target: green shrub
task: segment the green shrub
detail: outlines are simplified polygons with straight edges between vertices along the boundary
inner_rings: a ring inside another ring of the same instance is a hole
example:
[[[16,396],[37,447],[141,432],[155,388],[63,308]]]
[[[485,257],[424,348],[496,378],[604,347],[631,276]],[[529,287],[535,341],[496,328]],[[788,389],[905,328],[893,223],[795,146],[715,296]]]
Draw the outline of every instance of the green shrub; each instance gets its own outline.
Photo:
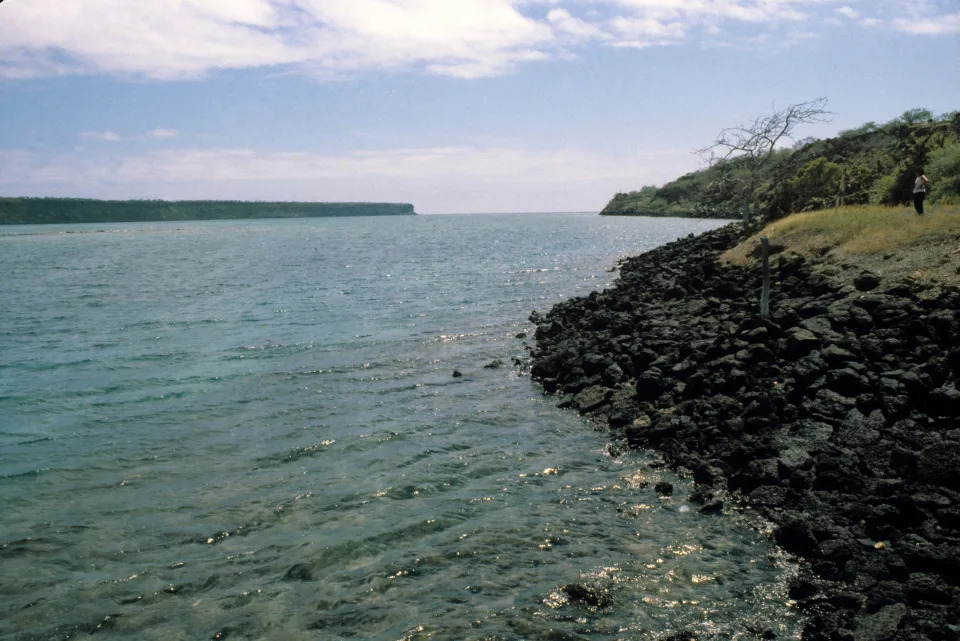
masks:
[[[930,178],[930,202],[956,202],[960,197],[960,143],[955,142],[930,153],[926,175]]]
[[[890,205],[897,204],[895,195],[897,183],[896,177],[892,175],[883,175],[874,182],[870,189],[870,195],[869,202],[872,204],[885,204]]]
[[[833,205],[839,190],[841,180],[842,170],[840,165],[829,161],[822,156],[806,163],[789,183],[795,194],[795,210],[801,210],[817,209]]]

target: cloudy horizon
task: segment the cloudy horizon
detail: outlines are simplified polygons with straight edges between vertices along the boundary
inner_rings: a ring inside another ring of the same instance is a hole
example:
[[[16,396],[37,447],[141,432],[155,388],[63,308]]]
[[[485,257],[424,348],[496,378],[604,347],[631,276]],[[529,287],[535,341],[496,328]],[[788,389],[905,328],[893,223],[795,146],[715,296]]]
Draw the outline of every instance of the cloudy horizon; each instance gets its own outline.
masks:
[[[788,104],[825,95],[835,118],[798,134],[825,137],[869,121],[888,121],[909,108],[923,107],[941,113],[960,107],[956,59],[960,13],[950,0],[907,2],[763,0],[238,0],[166,0],[150,3],[98,0],[69,5],[53,0],[8,0],[0,5],[0,103],[9,124],[0,135],[0,196],[50,195],[113,198],[217,198],[267,200],[373,200],[413,202],[422,212],[599,210],[615,192],[667,181],[701,166],[691,150],[709,142],[718,130]]]

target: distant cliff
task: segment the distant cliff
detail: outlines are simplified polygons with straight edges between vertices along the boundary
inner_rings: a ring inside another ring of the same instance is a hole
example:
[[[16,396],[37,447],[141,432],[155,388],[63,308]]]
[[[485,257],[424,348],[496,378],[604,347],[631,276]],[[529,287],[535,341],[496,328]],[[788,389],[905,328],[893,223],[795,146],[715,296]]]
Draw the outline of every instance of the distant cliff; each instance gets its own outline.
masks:
[[[273,218],[415,215],[414,205],[406,203],[376,203],[366,202],[344,203],[219,201],[109,200],[70,198],[0,198],[0,224],[39,224],[168,221]]]

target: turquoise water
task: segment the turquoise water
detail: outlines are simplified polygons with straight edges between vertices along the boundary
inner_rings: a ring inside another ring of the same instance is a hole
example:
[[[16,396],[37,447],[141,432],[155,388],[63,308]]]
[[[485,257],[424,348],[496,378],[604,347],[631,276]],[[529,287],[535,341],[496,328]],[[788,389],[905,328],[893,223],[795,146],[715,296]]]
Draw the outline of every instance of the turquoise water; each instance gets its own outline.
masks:
[[[616,259],[719,224],[713,221],[597,217],[593,215],[492,215],[158,223],[0,228],[0,639],[47,639],[650,639],[688,629],[704,639],[752,639],[768,628],[783,638],[796,638],[800,625],[783,591],[791,569],[745,516],[702,516],[685,503],[690,485],[661,469],[651,453],[608,454],[607,439],[577,416],[560,410],[511,364],[526,351],[529,312],[607,285]],[[578,582],[607,589],[612,602],[600,610],[569,602],[561,587]],[[674,497],[659,497],[652,486],[662,480],[676,484]]]

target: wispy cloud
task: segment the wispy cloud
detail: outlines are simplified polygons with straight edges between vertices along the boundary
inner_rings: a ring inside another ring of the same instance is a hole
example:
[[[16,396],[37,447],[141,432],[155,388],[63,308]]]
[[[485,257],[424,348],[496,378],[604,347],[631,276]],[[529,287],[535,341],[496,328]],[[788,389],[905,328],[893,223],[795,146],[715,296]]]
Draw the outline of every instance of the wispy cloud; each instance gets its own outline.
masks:
[[[577,150],[535,150],[501,147],[480,148],[435,147],[356,152],[342,155],[327,155],[293,151],[267,152],[245,149],[195,149],[163,150],[106,159],[78,152],[47,156],[33,152],[0,150],[0,187],[5,193],[74,194],[80,185],[85,195],[104,197],[218,198],[229,192],[230,198],[280,200],[407,200],[415,203],[421,211],[509,211],[519,201],[536,202],[545,210],[600,209],[612,193],[641,184],[660,182],[695,168],[697,160],[686,150],[656,150],[628,156],[612,156]]]
[[[149,132],[148,136],[155,139],[168,139],[177,137],[180,133],[177,129],[162,128],[158,128]]]
[[[751,22],[770,22],[784,20],[796,20],[805,17],[804,5],[809,8],[812,3],[801,0],[612,0],[617,4],[646,16],[670,19],[699,20],[705,19],[716,20],[731,20]]]
[[[80,133],[80,138],[86,140],[91,141],[114,142],[118,142],[122,140],[122,137],[118,134],[112,131],[106,130],[108,131],[88,131]]]
[[[490,75],[507,71],[520,62],[546,57],[538,48],[555,37],[550,26],[522,15],[509,0],[203,0],[158,0],[132,3],[125,0],[88,0],[65,7],[61,0],[32,0],[0,6],[0,41],[8,54],[0,58],[0,74],[11,78],[33,75],[106,72],[166,79],[199,77],[213,70],[295,65],[323,74],[420,66],[435,72],[461,76]]]
[[[601,39],[605,39],[606,35],[601,27],[579,18],[573,16],[567,9],[561,8],[551,9],[547,15],[547,20],[558,33],[568,35],[577,40]]]
[[[935,18],[909,19],[900,18],[894,21],[895,27],[903,32],[920,35],[931,35],[960,34],[960,12]]]
[[[77,155],[64,155],[48,158],[26,152],[1,152],[21,163],[22,169],[7,167],[7,175],[18,174],[21,180],[44,182],[62,179],[64,167],[77,179],[88,177],[115,182],[138,182],[151,181],[174,183],[229,181],[248,181],[271,182],[280,180],[339,179],[361,176],[365,177],[428,178],[449,175],[461,177],[512,179],[522,173],[525,178],[563,180],[576,176],[581,178],[604,174],[630,176],[636,168],[619,167],[615,161],[588,157],[577,151],[535,151],[507,148],[438,147],[354,152],[342,155],[326,155],[295,151],[267,152],[250,149],[192,149],[162,150],[105,160]],[[51,167],[61,168],[51,172]]]
[[[835,13],[844,17],[851,20],[857,20],[860,16],[860,12],[853,8],[848,6],[843,6],[835,9]]]
[[[747,43],[758,34],[791,24],[818,25],[838,15],[863,25],[882,25],[916,35],[952,34],[960,31],[960,14],[955,13],[955,0],[900,0],[851,6],[850,0],[538,0],[154,0],[145,3],[126,0],[88,0],[66,3],[62,0],[23,0],[0,5],[0,77],[11,79],[54,75],[108,73],[164,80],[201,77],[215,70],[278,67],[330,77],[370,70],[410,70],[466,78],[505,74],[524,64],[569,55],[571,48],[599,44],[603,46],[662,46],[714,36],[726,43],[739,39]]]

